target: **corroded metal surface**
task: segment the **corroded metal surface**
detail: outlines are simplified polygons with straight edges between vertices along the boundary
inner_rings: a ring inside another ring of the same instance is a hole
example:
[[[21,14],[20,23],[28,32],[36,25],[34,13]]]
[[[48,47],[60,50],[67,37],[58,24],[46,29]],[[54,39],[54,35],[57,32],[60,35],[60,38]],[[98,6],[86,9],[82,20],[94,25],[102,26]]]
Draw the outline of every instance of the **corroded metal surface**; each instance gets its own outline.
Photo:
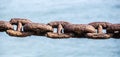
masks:
[[[55,39],[71,38],[75,37],[82,38],[82,37],[86,38],[86,37],[90,39],[103,39],[116,38],[120,38],[120,24],[114,24],[107,22],[94,22],[87,24],[74,24],[64,21],[54,21],[47,24],[39,23],[35,23],[27,19],[21,18],[13,18],[9,21],[11,22],[4,21],[0,21],[0,31],[6,31],[7,34],[11,36],[18,37],[25,37],[33,35],[44,36]],[[54,28],[57,28],[57,32],[54,32]],[[101,32],[103,31],[104,28],[106,31],[106,33]],[[16,25],[17,27],[18,28],[14,28],[13,25]]]

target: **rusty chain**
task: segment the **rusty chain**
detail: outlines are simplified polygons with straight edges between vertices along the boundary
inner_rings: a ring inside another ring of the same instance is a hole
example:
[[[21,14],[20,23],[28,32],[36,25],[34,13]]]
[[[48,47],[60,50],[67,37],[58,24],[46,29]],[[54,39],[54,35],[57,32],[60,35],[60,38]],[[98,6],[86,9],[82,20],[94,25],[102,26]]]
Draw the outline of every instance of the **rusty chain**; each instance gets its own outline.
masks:
[[[69,38],[77,37],[78,38],[83,38],[98,39],[103,39],[116,38],[120,38],[120,24],[114,24],[107,22],[94,22],[87,24],[74,24],[64,21],[54,21],[47,24],[39,23],[35,23],[27,19],[21,18],[12,18],[9,22],[5,21],[0,21],[0,30],[1,32],[5,31],[8,35],[18,37],[24,37],[34,35],[42,36],[46,36],[50,38],[56,39]],[[16,25],[17,26],[16,31],[13,25]],[[54,32],[54,28],[57,28],[57,32]],[[103,33],[103,29],[107,31]]]

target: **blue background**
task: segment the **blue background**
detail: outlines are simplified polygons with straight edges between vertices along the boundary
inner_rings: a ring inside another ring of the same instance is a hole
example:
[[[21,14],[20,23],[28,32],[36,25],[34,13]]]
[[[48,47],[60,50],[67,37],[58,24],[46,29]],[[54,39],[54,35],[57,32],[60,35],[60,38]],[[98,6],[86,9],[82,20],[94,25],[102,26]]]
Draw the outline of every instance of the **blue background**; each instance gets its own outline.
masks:
[[[61,20],[66,21],[77,24],[87,24],[91,22],[98,21],[104,21],[114,23],[120,23],[120,0],[0,0],[0,20],[3,20],[8,21],[12,18],[16,17],[23,18],[27,18],[32,21],[35,22],[42,23],[46,23],[46,24],[51,21],[57,21]],[[103,40],[97,40],[81,38],[59,39],[51,39],[46,37],[38,36],[31,36],[23,38],[15,37],[8,36],[5,32],[0,32],[0,57],[120,57],[120,39],[112,39],[114,38]]]

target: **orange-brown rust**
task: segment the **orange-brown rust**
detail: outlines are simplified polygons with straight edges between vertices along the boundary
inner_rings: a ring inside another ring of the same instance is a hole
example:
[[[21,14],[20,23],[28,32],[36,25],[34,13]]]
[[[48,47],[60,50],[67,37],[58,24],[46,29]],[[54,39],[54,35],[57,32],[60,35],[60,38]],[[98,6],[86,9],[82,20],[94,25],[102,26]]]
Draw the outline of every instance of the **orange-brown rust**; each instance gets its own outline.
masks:
[[[6,33],[11,36],[22,37],[24,37],[32,35],[34,33],[28,32],[23,32],[12,30],[7,30]]]
[[[57,29],[57,33],[60,34],[62,33],[63,28],[61,24],[59,24]]]
[[[100,25],[99,24],[97,31],[97,33],[103,33],[102,30],[103,32],[103,27]]]
[[[22,31],[22,23],[20,22],[18,22],[17,29],[15,30],[19,31]]]
[[[72,37],[70,35],[61,33],[61,34],[50,32],[49,31],[46,35],[47,37],[57,39],[68,38]]]

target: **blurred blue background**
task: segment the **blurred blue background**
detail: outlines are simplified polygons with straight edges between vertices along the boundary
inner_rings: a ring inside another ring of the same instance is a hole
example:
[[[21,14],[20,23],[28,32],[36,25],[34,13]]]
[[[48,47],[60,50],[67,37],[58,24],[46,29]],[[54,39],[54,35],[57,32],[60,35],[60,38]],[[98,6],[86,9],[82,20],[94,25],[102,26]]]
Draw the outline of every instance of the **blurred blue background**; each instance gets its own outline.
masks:
[[[73,23],[85,24],[96,21],[104,21],[114,23],[120,23],[120,0],[0,0],[0,20],[4,20],[8,21],[12,18],[16,17],[23,18],[27,18],[34,22],[43,23],[47,23],[51,21],[61,20],[66,21]],[[85,38],[80,39],[76,38],[66,39],[51,39],[46,37],[38,36],[31,36],[23,38],[13,37],[9,36],[4,32],[0,32],[0,57],[120,57],[120,39],[115,39],[111,38],[111,39],[102,40],[84,39]]]

